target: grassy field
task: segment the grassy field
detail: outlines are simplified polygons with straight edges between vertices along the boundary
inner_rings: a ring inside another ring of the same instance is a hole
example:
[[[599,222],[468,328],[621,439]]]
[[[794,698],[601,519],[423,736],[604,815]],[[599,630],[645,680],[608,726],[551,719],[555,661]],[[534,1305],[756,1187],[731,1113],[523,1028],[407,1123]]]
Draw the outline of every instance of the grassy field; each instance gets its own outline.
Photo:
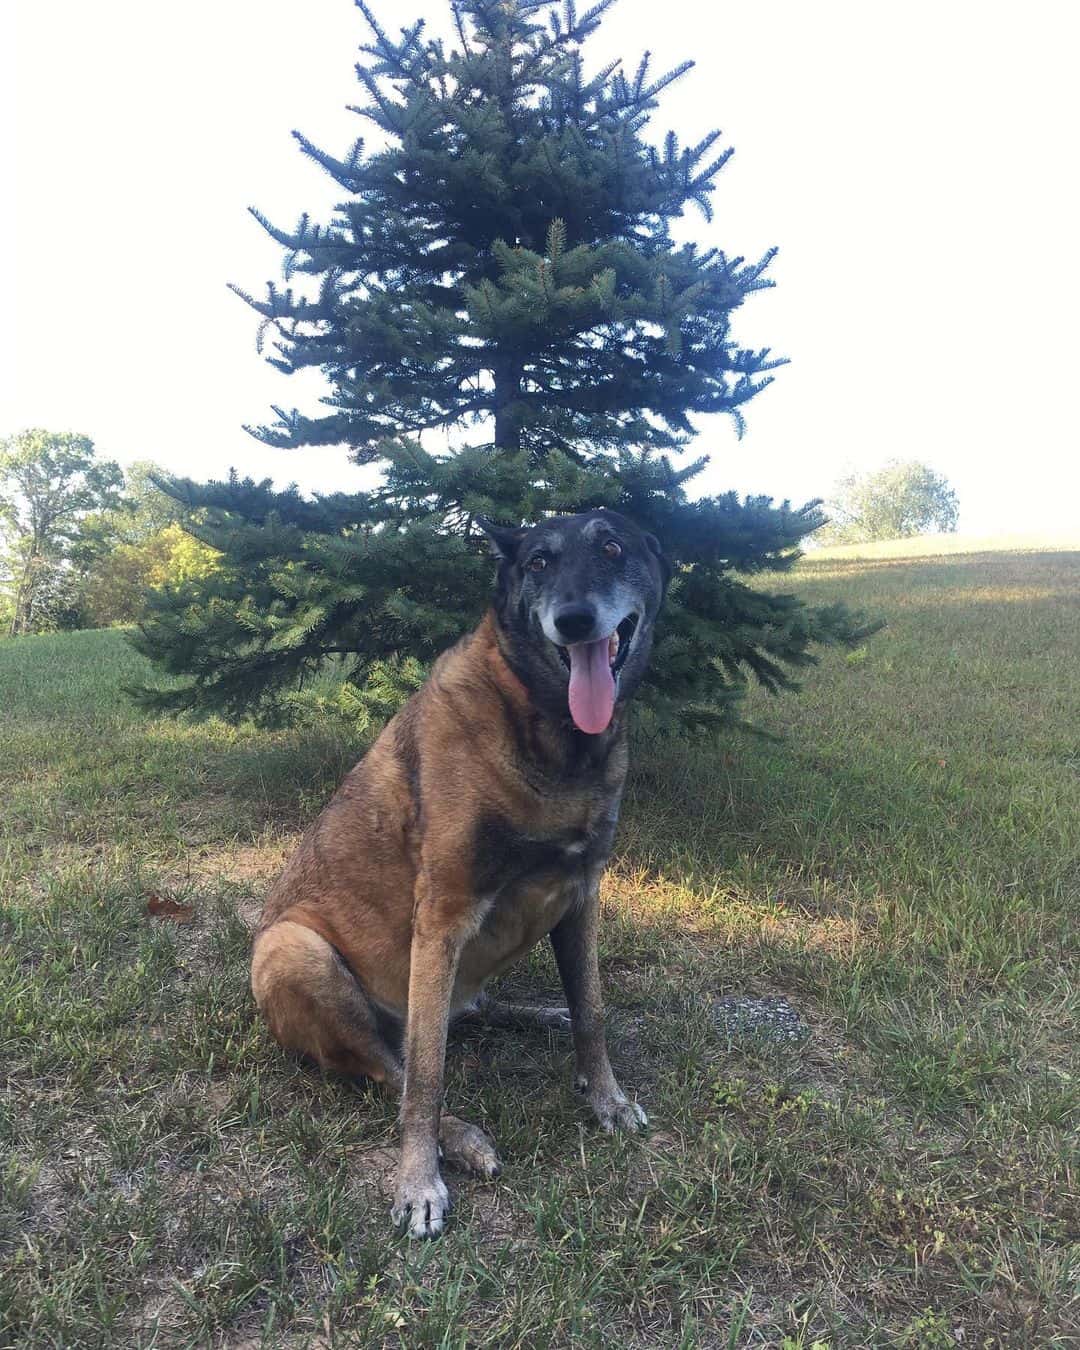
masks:
[[[335,728],[277,733],[147,719],[130,708],[119,689],[141,666],[117,632],[91,632],[0,642],[0,1346],[488,1346],[1063,1347],[1080,1345],[1080,1099],[1076,919],[1080,885],[1080,550],[839,550],[805,561],[792,584],[814,601],[846,600],[885,616],[890,626],[860,652],[828,655],[799,698],[752,698],[750,715],[780,739],[737,736],[716,747],[639,744],[614,866],[605,883],[604,969],[616,1072],[650,1111],[651,1134],[638,1140],[599,1136],[573,1098],[566,1038],[489,1030],[452,1035],[448,1094],[453,1110],[492,1131],[506,1166],[495,1185],[449,1175],[456,1217],[441,1242],[421,1245],[393,1235],[387,1215],[395,1146],[394,1107],[374,1093],[323,1079],[279,1053],[254,1015],[245,977],[249,933],[265,884],[361,747]],[[805,1041],[778,1043],[717,1030],[714,1001],[731,994],[786,997],[810,1030]],[[541,951],[513,979],[515,991],[556,994],[554,963]],[[153,899],[176,902],[182,922],[146,915]]]

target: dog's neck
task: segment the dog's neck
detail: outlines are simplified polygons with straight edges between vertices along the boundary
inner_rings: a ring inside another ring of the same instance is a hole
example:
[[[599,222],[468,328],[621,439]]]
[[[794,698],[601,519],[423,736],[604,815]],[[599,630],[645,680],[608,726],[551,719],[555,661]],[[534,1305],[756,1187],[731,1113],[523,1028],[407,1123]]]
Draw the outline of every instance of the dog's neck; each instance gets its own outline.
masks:
[[[611,722],[605,731],[596,735],[585,734],[573,725],[567,704],[560,708],[542,704],[529,687],[526,670],[521,670],[514,658],[513,643],[492,607],[472,636],[470,645],[481,660],[485,676],[503,704],[507,715],[520,732],[518,739],[522,756],[532,761],[547,774],[564,778],[593,777],[605,770],[614,755],[620,759],[627,735],[627,708],[625,703],[616,703]]]

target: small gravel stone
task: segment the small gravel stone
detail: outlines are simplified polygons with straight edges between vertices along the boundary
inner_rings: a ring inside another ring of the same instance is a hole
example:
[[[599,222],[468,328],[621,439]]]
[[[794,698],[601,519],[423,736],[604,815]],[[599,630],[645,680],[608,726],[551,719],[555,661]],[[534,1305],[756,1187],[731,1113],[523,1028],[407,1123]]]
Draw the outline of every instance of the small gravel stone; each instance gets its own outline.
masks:
[[[729,996],[715,1001],[713,1005],[713,1019],[719,1031],[730,1040],[765,1039],[781,1043],[801,1043],[810,1036],[809,1029],[799,1014],[784,997],[753,998],[742,996]]]

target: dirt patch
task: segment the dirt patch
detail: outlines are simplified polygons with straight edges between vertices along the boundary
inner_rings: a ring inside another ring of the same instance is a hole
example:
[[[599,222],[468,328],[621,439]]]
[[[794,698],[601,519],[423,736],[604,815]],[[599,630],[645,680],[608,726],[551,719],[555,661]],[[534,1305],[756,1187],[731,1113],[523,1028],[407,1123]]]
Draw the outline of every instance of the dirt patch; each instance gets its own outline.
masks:
[[[470,1211],[468,1222],[471,1230],[482,1229],[486,1241],[519,1247],[537,1244],[534,1230],[529,1229],[513,1198],[514,1194],[512,1186],[478,1182],[473,1182],[468,1186]],[[454,1173],[449,1184],[454,1190]]]
[[[398,1147],[388,1146],[364,1147],[347,1148],[346,1155],[348,1170],[351,1179],[372,1189],[389,1203],[393,1198],[399,1151]]]
[[[205,876],[216,876],[237,884],[246,883],[261,887],[269,884],[280,870],[298,842],[298,837],[290,835],[283,838],[279,836],[255,844],[232,846],[200,857],[195,864],[196,873]]]
[[[263,904],[262,898],[256,899],[241,900],[236,903],[235,910],[237,917],[253,933],[262,914]]]
[[[181,866],[169,870],[163,882],[168,888],[180,890],[225,886],[262,898],[267,888],[282,868],[298,842],[300,835],[269,833],[259,840],[248,844],[231,843],[221,847],[209,847],[188,855]]]

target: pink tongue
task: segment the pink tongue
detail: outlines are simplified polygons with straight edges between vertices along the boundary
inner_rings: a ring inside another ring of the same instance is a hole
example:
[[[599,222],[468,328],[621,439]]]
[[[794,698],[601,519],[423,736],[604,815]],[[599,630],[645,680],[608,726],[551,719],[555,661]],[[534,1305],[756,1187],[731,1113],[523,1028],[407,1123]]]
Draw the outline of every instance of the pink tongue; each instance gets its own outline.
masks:
[[[613,713],[615,693],[615,685],[609,662],[610,639],[606,637],[598,641],[573,645],[568,648],[571,666],[569,686],[569,709],[575,725],[586,734],[599,734],[607,728]]]

